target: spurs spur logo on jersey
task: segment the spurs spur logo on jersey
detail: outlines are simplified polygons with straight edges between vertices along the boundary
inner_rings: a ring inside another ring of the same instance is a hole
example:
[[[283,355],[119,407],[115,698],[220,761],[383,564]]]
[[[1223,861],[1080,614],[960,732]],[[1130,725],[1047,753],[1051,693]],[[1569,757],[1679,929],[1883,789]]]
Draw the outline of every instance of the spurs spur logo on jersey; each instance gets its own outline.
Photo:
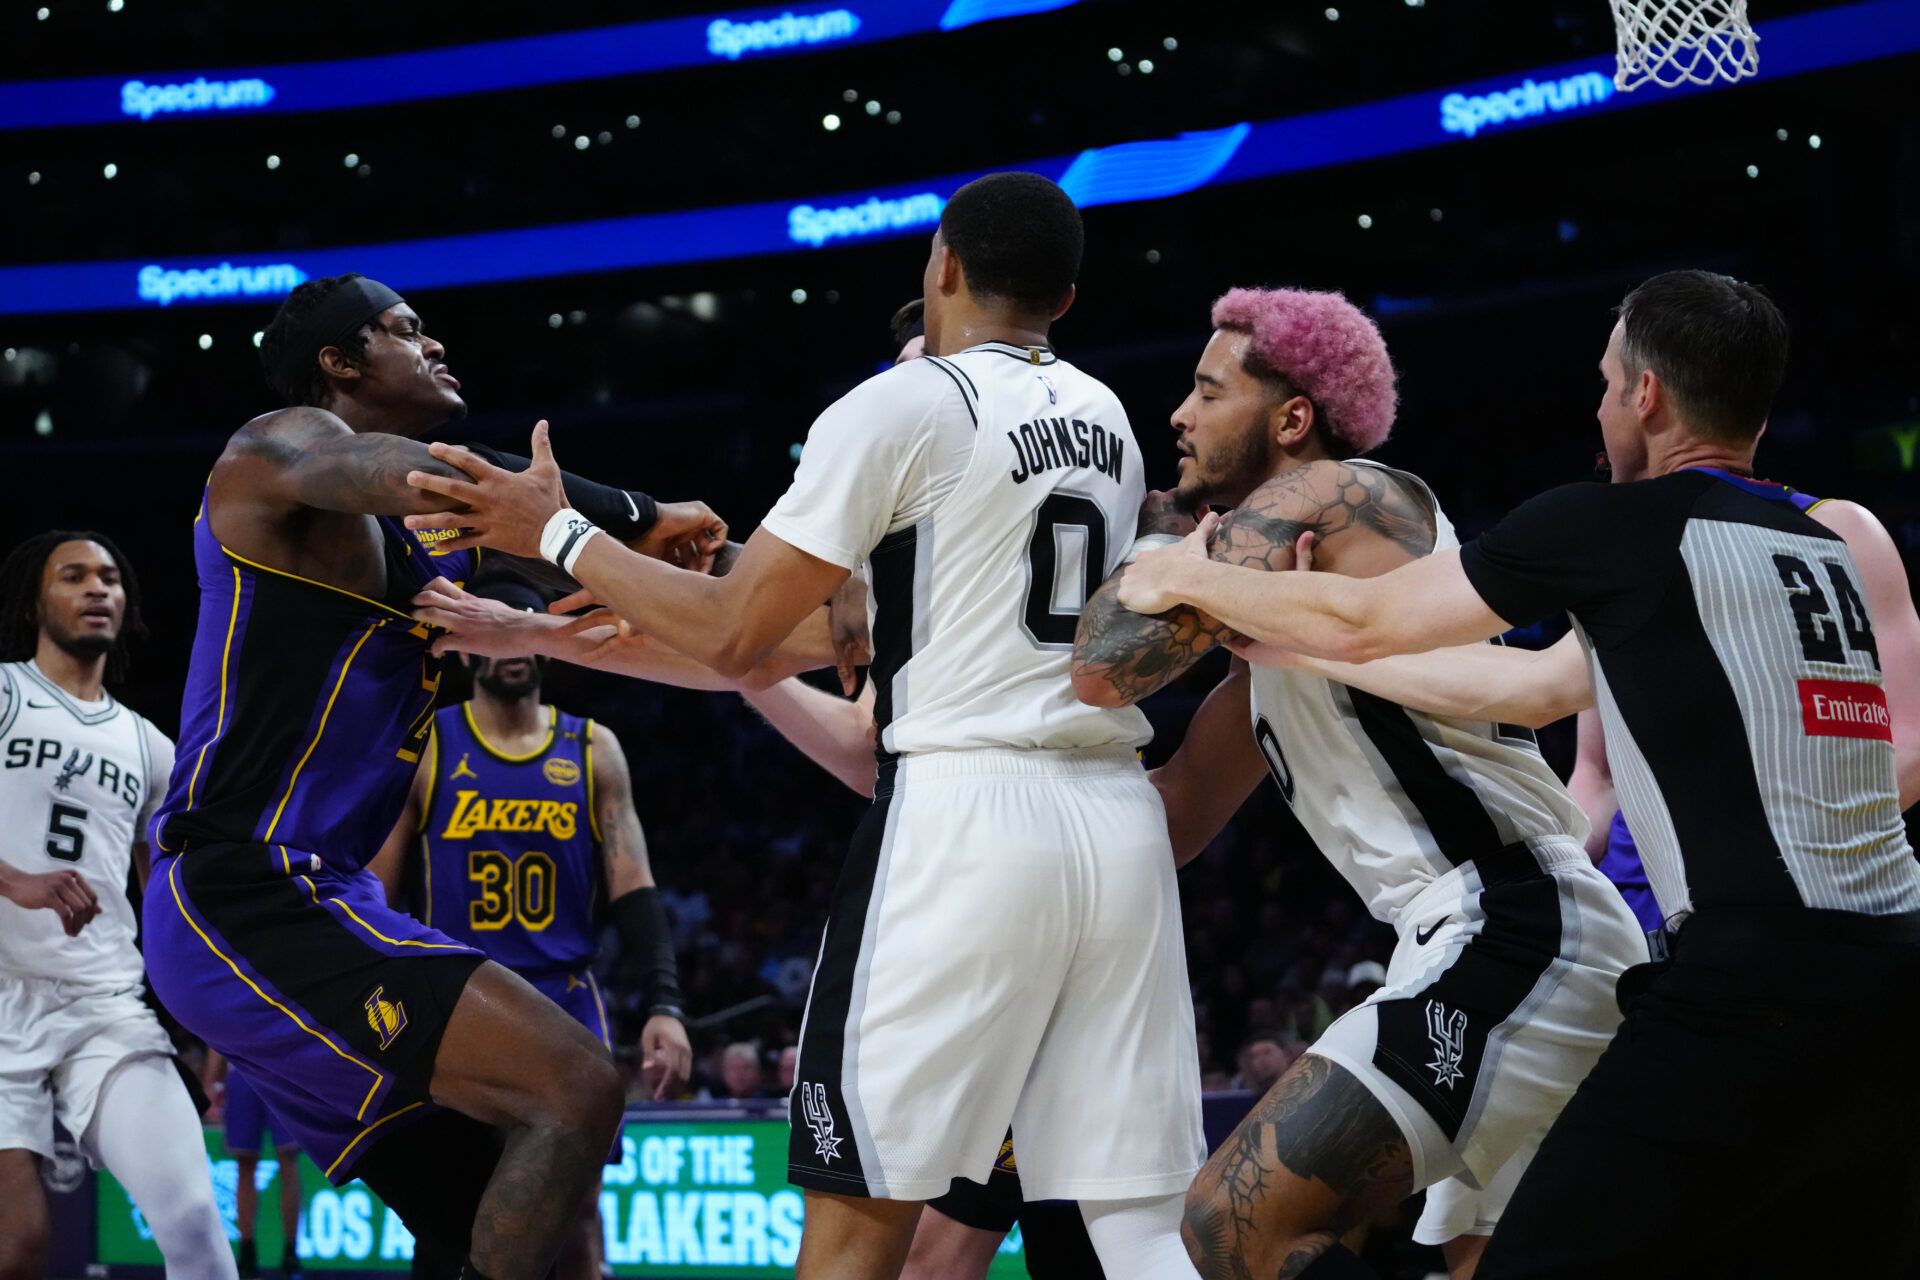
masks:
[[[1467,1018],[1464,1011],[1455,1010],[1450,1013],[1442,1002],[1430,1000],[1426,1006],[1426,1018],[1429,1037],[1435,1050],[1435,1059],[1426,1065],[1435,1072],[1435,1084],[1451,1088],[1464,1076],[1460,1064],[1464,1053]]]
[[[823,1083],[802,1083],[801,1089],[804,1118],[813,1135],[816,1145],[815,1154],[829,1163],[840,1155],[839,1146],[842,1140],[836,1133],[836,1124]]]
[[[56,791],[66,792],[77,775],[83,776],[91,769],[95,756],[89,752],[84,754],[76,747],[67,757],[53,784]]]

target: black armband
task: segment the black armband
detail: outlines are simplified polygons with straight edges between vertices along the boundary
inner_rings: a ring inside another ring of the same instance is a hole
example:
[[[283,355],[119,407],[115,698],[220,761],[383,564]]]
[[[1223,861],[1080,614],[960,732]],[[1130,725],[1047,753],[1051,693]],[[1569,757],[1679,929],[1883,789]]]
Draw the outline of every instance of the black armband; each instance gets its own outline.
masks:
[[[662,1015],[683,1018],[682,1000],[670,928],[658,888],[650,886],[634,890],[614,900],[609,907],[611,920],[627,952],[636,959],[643,971],[645,1002],[649,1016]]]
[[[562,471],[562,482],[568,505],[620,542],[629,542],[646,534],[657,522],[657,503],[649,495],[636,491],[623,490]],[[501,452],[486,445],[468,442],[464,447],[502,469],[517,473],[529,469],[531,460],[523,456]]]

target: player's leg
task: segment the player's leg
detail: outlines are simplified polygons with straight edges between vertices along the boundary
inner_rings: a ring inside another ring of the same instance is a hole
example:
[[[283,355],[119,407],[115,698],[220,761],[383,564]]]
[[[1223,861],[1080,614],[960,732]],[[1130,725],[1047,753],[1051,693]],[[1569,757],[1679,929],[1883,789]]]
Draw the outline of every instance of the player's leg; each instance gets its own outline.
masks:
[[[919,1217],[904,1268],[900,1280],[983,1280],[1006,1233],[971,1226],[948,1216],[930,1202]]]
[[[297,1249],[299,1220],[302,1206],[302,1193],[299,1164],[301,1154],[297,1146],[277,1143],[275,1150],[278,1163],[277,1179],[279,1211],[283,1243],[281,1266],[282,1280],[292,1280],[301,1271]]]
[[[1104,1271],[1115,1276],[1192,1280],[1196,1272],[1179,1237],[1183,1197],[1205,1156],[1195,1035],[1173,861],[1161,801],[1130,753],[1076,753],[1058,785],[1044,789],[1079,870],[1073,956],[1015,1115],[1013,1128],[1024,1195],[1032,1200],[1077,1200]]]
[[[602,1225],[598,1205],[600,1184],[596,1181],[563,1241],[555,1266],[556,1280],[596,1280],[600,1275]]]
[[[171,1276],[187,1280],[233,1280],[237,1273],[213,1193],[200,1120],[170,1058],[155,1054],[125,1060],[106,1076],[80,1144],[123,1184],[151,1229]]]
[[[1022,1208],[1020,1183],[1011,1166],[1014,1159],[1010,1136],[987,1182],[955,1177],[946,1194],[927,1203],[919,1218],[901,1280],[983,1280],[1001,1242],[1018,1219]]]
[[[1027,1269],[1032,1280],[1101,1280],[1106,1274],[1091,1240],[1081,1206],[1071,1201],[1043,1201],[1024,1204],[1019,1219]]]
[[[39,1171],[40,1157],[33,1151],[18,1147],[0,1148],[0,1280],[42,1280],[46,1273],[50,1235],[49,1211]]]
[[[911,1248],[916,1223],[923,1207],[921,1202],[838,1195],[809,1188],[805,1190],[805,1225],[794,1280],[893,1280],[900,1275]]]
[[[1019,767],[1019,753],[961,752],[903,760],[857,831],[840,876],[805,1017],[791,1105],[790,1179],[810,1193],[800,1255],[801,1276],[893,1276],[907,1257],[922,1202],[946,1193],[954,1176],[984,1178],[994,1164],[1070,959],[1072,872],[1051,785],[1007,785],[1003,769]]]
[[[236,1222],[239,1233],[238,1248],[238,1269],[241,1280],[255,1280],[259,1276],[256,1230],[259,1197],[257,1187],[258,1151],[235,1151],[229,1148],[236,1162]]]
[[[1183,1234],[1201,1274],[1209,1279],[1244,1274],[1294,1276],[1328,1253],[1345,1254],[1336,1244],[1344,1232],[1389,1210],[1414,1191],[1414,1160],[1410,1144],[1395,1118],[1349,1070],[1311,1052],[1303,1056],[1260,1101],[1204,1167],[1188,1194]]]
[[[473,1269],[494,1280],[536,1280],[548,1270],[599,1173],[624,1106],[624,1090],[603,1044],[515,973],[489,961],[472,972],[448,1020],[436,1054],[430,1091],[434,1102],[502,1130],[504,1144],[476,1211],[469,1255]]]

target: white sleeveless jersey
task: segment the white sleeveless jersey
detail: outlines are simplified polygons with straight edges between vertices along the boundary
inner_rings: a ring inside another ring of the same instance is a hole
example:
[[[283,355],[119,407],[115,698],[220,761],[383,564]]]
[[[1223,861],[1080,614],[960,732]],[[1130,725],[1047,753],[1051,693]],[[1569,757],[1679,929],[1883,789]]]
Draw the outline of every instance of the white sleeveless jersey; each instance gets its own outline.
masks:
[[[1076,699],[1070,681],[1071,649],[1084,600],[1130,554],[1145,488],[1140,456],[1124,411],[1108,387],[1044,350],[990,342],[947,357],[922,357],[871,377],[823,413],[810,431],[792,486],[762,523],[767,530],[800,550],[851,570],[866,560],[872,590],[875,709],[881,755],[974,748],[1063,749],[1146,742],[1152,736],[1141,711],[1093,708]]]
[[[135,918],[126,893],[133,843],[144,838],[145,823],[165,793],[173,761],[173,743],[143,718],[111,697],[95,703],[79,702],[42,675],[31,662],[0,663],[0,832],[0,857],[20,871],[39,873],[72,869],[86,878],[102,910],[76,937],[67,938],[56,911],[28,910],[0,898],[0,975],[55,980],[103,990],[120,990],[139,985],[144,965],[135,944]]]
[[[1426,715],[1379,697],[1298,670],[1252,667],[1251,702],[1256,740],[1285,798],[1322,853],[1353,885],[1376,917],[1389,923],[1427,885],[1452,868],[1511,843],[1548,836],[1584,842],[1590,824],[1543,758],[1529,728]],[[1378,467],[1422,493],[1435,515],[1435,552],[1459,545],[1454,530],[1425,484],[1414,476],[1355,459],[1347,465]]]

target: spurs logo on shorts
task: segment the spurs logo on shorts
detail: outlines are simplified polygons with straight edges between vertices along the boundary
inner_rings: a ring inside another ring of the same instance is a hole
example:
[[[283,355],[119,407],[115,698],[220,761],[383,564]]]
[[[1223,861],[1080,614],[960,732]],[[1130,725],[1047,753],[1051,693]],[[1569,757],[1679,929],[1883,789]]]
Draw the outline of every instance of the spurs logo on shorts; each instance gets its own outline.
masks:
[[[1465,1048],[1467,1017],[1463,1010],[1454,1010],[1450,1015],[1442,1002],[1429,1000],[1426,1007],[1428,1034],[1435,1050],[1435,1059],[1427,1065],[1435,1074],[1435,1084],[1452,1088],[1463,1076],[1461,1063]]]
[[[407,1026],[407,1015],[403,1004],[398,1001],[390,1001],[383,998],[384,986],[375,989],[365,1002],[366,1015],[370,1026],[380,1038],[379,1048],[384,1052]]]
[[[816,1145],[815,1153],[828,1163],[839,1156],[840,1137],[836,1136],[836,1124],[827,1098],[825,1085],[821,1083],[803,1083],[801,1087],[805,1119],[814,1136]]]

